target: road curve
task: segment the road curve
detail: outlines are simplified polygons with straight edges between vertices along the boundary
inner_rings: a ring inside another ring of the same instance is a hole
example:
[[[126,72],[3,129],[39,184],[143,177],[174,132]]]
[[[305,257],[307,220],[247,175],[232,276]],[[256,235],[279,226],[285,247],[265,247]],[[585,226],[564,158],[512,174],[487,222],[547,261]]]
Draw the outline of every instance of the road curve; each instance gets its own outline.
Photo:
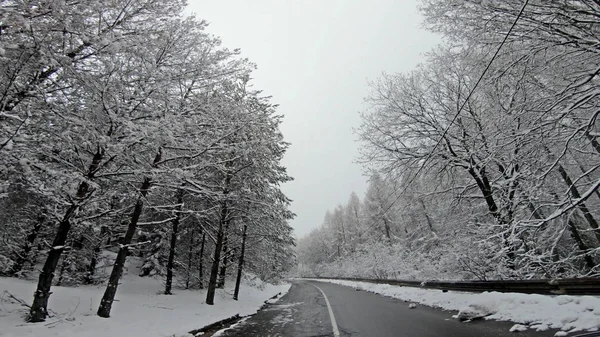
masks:
[[[453,313],[419,305],[412,310],[406,302],[363,291],[358,291],[352,288],[323,282],[307,281],[294,281],[290,291],[275,304],[270,305],[249,319],[223,332],[220,336],[229,337],[298,337],[337,336],[330,315],[334,316],[334,321],[340,336],[415,337],[536,337],[554,336],[554,331],[540,332],[529,331],[516,333],[508,332],[513,323],[480,320],[466,323],[457,321],[451,317]],[[330,314],[328,308],[328,301],[332,309]]]

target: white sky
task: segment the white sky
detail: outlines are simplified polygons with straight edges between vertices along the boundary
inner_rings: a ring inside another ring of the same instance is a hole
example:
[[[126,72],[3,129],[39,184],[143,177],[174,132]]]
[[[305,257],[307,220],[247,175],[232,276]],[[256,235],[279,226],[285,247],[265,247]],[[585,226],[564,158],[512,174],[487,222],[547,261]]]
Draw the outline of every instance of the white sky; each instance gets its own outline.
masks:
[[[279,104],[278,113],[285,115],[282,131],[286,140],[292,143],[283,161],[294,181],[283,186],[283,190],[293,201],[291,209],[298,216],[291,222],[299,238],[322,223],[325,212],[340,203],[345,204],[353,190],[362,200],[366,187],[366,177],[362,175],[362,167],[353,163],[358,153],[358,145],[352,130],[360,125],[359,111],[363,109],[363,99],[368,91],[367,80],[374,80],[383,72],[401,72],[411,70],[420,62],[422,54],[432,48],[438,41],[437,37],[421,29],[421,18],[417,11],[417,0],[188,0],[190,10],[210,23],[209,32],[220,37],[227,48],[241,48],[243,56],[257,64],[258,69],[254,74],[254,85],[266,95],[273,95],[273,103]]]

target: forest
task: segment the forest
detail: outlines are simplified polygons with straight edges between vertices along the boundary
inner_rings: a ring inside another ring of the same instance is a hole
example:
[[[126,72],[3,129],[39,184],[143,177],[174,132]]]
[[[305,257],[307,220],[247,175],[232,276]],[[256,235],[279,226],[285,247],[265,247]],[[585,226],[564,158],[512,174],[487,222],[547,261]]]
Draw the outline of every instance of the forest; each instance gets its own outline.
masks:
[[[0,276],[38,280],[27,320],[33,322],[45,321],[49,311],[48,303],[53,286],[106,285],[97,315],[108,318],[127,259],[136,258],[143,262],[139,277],[164,277],[164,294],[171,294],[174,288],[207,289],[206,304],[213,304],[215,291],[239,273],[248,276],[275,283],[295,262],[289,200],[279,187],[292,179],[280,162],[288,146],[279,129],[282,117],[270,98],[251,86],[251,75],[256,66],[241,56],[239,51],[222,47],[219,39],[205,31],[207,23],[184,13],[185,1],[173,0],[5,1],[0,4]],[[98,273],[101,266],[111,272]]]
[[[593,0],[568,1],[520,0],[493,1],[477,0],[423,0],[420,8],[427,29],[443,36],[443,43],[425,56],[417,68],[409,72],[384,74],[370,84],[371,89],[365,100],[368,107],[361,112],[361,125],[355,130],[360,146],[358,161],[368,170],[370,177],[365,195],[361,199],[356,194],[326,213],[322,224],[298,242],[299,273],[304,276],[391,278],[413,280],[472,280],[600,277],[600,143],[597,119],[600,109],[600,2]]]

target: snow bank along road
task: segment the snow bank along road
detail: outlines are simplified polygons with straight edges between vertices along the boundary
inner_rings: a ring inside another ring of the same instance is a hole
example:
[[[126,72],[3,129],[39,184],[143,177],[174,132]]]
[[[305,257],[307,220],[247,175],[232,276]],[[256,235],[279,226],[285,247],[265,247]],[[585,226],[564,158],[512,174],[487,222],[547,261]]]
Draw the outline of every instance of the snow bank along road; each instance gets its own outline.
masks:
[[[470,322],[461,322],[452,318],[453,312],[439,310],[420,305],[413,309],[409,308],[409,303],[363,291],[358,291],[353,288],[329,283],[297,280],[293,284],[289,292],[276,303],[261,311],[251,318],[217,334],[224,337],[271,336],[292,337],[324,336],[431,337],[470,337],[507,336],[516,337],[553,336],[555,332],[549,331],[541,332],[527,331],[516,333],[508,331],[515,324],[508,322],[478,320]]]
[[[289,284],[276,285],[264,284],[257,280],[252,281],[251,286],[246,279],[241,287],[239,301],[235,301],[231,298],[232,282],[228,282],[225,289],[218,289],[214,306],[204,304],[205,291],[176,289],[173,295],[163,295],[163,277],[139,277],[139,262],[134,258],[128,261],[128,273],[122,277],[117,296],[119,301],[115,303],[111,317],[107,319],[98,317],[96,311],[103,293],[103,286],[82,286],[74,288],[54,286],[49,308],[53,315],[43,323],[24,323],[23,316],[30,310],[9,296],[13,296],[26,302],[31,299],[36,286],[35,282],[13,278],[0,278],[0,337],[110,337],[114,336],[133,337],[192,337],[188,332],[235,315],[245,316],[255,314],[265,300],[279,293],[288,292]],[[263,285],[259,290],[256,285]]]

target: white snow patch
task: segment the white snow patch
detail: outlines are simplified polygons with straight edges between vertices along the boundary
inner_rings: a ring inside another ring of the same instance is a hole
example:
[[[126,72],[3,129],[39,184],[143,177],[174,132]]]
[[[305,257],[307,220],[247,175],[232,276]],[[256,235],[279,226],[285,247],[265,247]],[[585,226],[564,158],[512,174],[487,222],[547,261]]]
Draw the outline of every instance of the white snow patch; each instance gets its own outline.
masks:
[[[517,332],[526,331],[528,328],[528,326],[520,324],[515,324],[508,330],[511,332]]]
[[[454,317],[467,320],[475,318],[481,318],[505,321],[511,321],[538,331],[545,331],[549,329],[562,329],[557,336],[564,336],[568,333],[580,331],[596,331],[600,326],[600,296],[575,296],[563,295],[557,296],[529,294],[489,292],[480,293],[444,292],[438,290],[396,286],[384,284],[376,284],[361,282],[326,279],[314,279],[314,281],[328,282],[365,290],[386,296],[448,310],[459,311]]]
[[[151,337],[192,336],[187,332],[238,314],[244,316],[253,314],[259,309],[266,299],[279,293],[284,294],[289,290],[291,284],[277,285],[264,284],[260,289],[242,283],[238,302],[232,299],[233,289],[217,290],[214,306],[204,304],[206,291],[174,289],[174,295],[161,295],[164,287],[162,278],[140,277],[136,275],[137,270],[132,270],[129,274],[124,276],[119,286],[109,319],[100,318],[95,314],[106,286],[83,286],[75,288],[53,286],[49,302],[49,308],[53,317],[48,318],[44,323],[24,323],[24,317],[29,310],[2,293],[6,291],[30,305],[36,282],[10,278],[0,278],[0,336],[11,337],[15,336],[24,337],[44,336],[51,337],[76,337],[137,336]]]
[[[467,306],[460,308],[457,314],[452,317],[462,320],[471,320],[486,317],[494,313],[494,305],[489,303],[472,303]]]
[[[305,302],[294,302],[296,303],[281,304],[270,307],[264,310],[270,310],[268,311],[274,310],[278,310],[291,308],[302,304]]]
[[[537,331],[545,331],[549,330],[549,326],[546,324],[534,324],[530,326],[532,328],[530,329],[535,329]]]
[[[222,335],[225,331],[232,329],[243,323],[251,317],[249,316],[241,319],[236,323],[226,328],[219,330],[212,335],[213,337],[217,337]],[[205,333],[200,333],[193,336],[195,337],[203,335]]]
[[[278,293],[275,297],[270,298],[263,303],[269,304],[272,304],[277,302],[282,297],[287,293],[287,290],[289,290],[289,286],[285,292]],[[291,288],[291,285],[290,286]]]

